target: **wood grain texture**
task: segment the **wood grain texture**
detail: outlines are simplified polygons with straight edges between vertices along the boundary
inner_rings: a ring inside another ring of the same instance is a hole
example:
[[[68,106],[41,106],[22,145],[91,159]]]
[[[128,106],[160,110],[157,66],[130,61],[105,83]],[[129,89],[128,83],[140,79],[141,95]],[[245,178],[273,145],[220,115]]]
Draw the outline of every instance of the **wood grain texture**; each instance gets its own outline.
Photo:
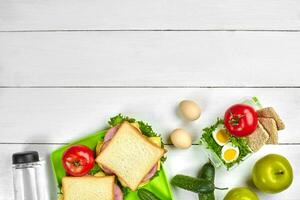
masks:
[[[0,30],[4,31],[11,30],[76,30],[115,29],[206,29],[236,29],[299,30],[300,28],[300,5],[299,1],[291,0],[277,1],[279,0],[251,1],[228,0],[224,1],[218,0],[189,0],[185,1],[175,0],[154,1],[142,0],[123,1],[121,0],[105,0],[101,1],[93,0],[84,1],[76,0],[67,0],[63,1],[57,0],[48,1],[38,0],[27,0],[26,3],[21,0],[2,0],[0,6]]]
[[[257,86],[300,86],[298,75],[300,71],[298,64],[300,60],[298,53],[300,49],[300,42],[294,42],[300,40],[300,33],[275,32],[163,32],[47,32],[43,33],[0,33],[0,86],[7,86],[129,86]]]
[[[292,200],[297,200],[300,193],[299,189],[300,185],[299,178],[296,178],[300,171],[300,163],[299,159],[300,146],[286,145],[284,146],[281,145],[277,146],[267,146],[246,160],[243,164],[229,172],[221,168],[216,170],[216,185],[223,187],[249,186],[257,192],[261,199],[266,200],[275,200],[279,199]],[[288,190],[276,195],[266,195],[258,192],[249,182],[252,168],[256,160],[271,152],[281,154],[288,158],[293,165],[295,177],[293,184]],[[165,164],[165,166],[167,173],[170,178],[177,174],[184,174],[196,176],[202,165],[207,162],[207,158],[202,148],[199,146],[193,145],[189,150],[181,150],[175,149],[171,146],[165,146],[168,150],[168,158]],[[1,190],[0,200],[13,200],[11,161],[11,155],[15,152],[27,150],[36,150],[40,152],[41,157],[49,161],[49,155],[54,149],[59,147],[59,145],[48,145],[16,144],[12,145],[0,144],[0,151],[2,154],[3,159],[0,163],[0,174],[2,178],[0,180],[0,192]],[[172,188],[176,199],[198,199],[195,194],[176,188]],[[56,189],[55,182],[52,175],[49,162],[48,163],[49,178],[50,183],[51,199],[55,199]],[[216,199],[222,199],[226,193],[226,191],[216,191]]]
[[[1,137],[0,142],[21,143],[61,143],[68,142],[75,139],[97,130],[105,128],[109,118],[119,113],[123,113],[146,121],[153,125],[154,129],[163,136],[165,142],[168,142],[168,134],[174,129],[180,127],[185,127],[193,133],[195,143],[199,137],[203,128],[214,122],[218,116],[222,116],[225,110],[229,105],[239,102],[242,97],[249,96],[259,96],[264,106],[273,106],[278,112],[286,124],[286,129],[279,132],[279,143],[300,143],[300,135],[295,131],[300,129],[300,125],[298,121],[300,89],[280,89],[276,88],[270,89],[247,88],[242,89],[230,88],[225,89],[199,88],[172,88],[134,88],[130,89],[122,88],[47,88],[16,88],[14,89],[0,89],[0,112],[2,117],[0,119],[0,129]],[[176,113],[178,103],[184,99],[193,99],[199,103],[203,110],[202,115],[199,120],[192,123],[185,123]]]
[[[235,187],[249,184],[251,168],[257,159],[269,153],[279,153],[287,157],[294,167],[295,179],[293,185],[286,191],[277,195],[266,195],[259,193],[260,198],[266,200],[282,199],[287,200],[298,200],[300,195],[300,181],[297,176],[300,172],[300,135],[296,133],[300,128],[298,120],[300,91],[299,67],[300,37],[300,1],[290,0],[241,1],[237,0],[190,0],[184,1],[174,0],[152,1],[139,0],[125,1],[119,0],[107,1],[53,0],[49,1],[37,0],[2,0],[0,4],[0,141],[0,150],[3,160],[0,165],[0,200],[13,200],[11,165],[11,156],[13,152],[28,150],[38,150],[47,161],[52,150],[65,143],[103,128],[110,117],[121,112],[148,121],[163,137],[168,143],[168,133],[175,128],[184,127],[192,133],[195,144],[201,133],[201,129],[214,121],[216,117],[222,115],[227,106],[238,101],[245,96],[259,96],[263,105],[275,107],[286,124],[286,129],[279,134],[279,146],[268,145],[248,159],[239,167],[227,173],[224,169],[218,169],[216,183],[220,187]],[[193,145],[190,149],[182,151],[169,146],[166,167],[170,178],[179,173],[192,175],[196,175],[201,166],[207,162],[207,157],[198,145]],[[177,114],[176,107],[180,100],[193,99],[199,103],[203,110],[200,120],[192,123],[184,123]],[[173,187],[176,199],[197,199],[197,196]],[[52,199],[55,199],[55,184],[53,179],[49,178]],[[217,199],[222,199],[225,192],[216,192]],[[48,163],[49,177],[52,177],[49,161]]]

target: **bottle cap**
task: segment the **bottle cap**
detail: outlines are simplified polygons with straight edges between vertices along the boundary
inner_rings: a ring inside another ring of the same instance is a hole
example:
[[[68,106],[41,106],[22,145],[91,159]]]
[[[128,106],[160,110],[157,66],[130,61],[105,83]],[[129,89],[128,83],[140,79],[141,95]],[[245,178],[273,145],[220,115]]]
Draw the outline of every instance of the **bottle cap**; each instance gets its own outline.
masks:
[[[13,164],[22,164],[34,162],[38,162],[39,160],[39,155],[37,151],[24,151],[26,152],[22,152],[14,153],[12,156],[12,160]]]

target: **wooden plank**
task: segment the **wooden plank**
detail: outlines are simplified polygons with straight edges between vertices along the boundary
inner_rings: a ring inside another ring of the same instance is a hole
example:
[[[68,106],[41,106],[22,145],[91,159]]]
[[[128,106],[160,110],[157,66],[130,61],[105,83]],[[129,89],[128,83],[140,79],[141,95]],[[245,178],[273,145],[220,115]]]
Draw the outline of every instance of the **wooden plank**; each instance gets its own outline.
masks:
[[[222,116],[227,107],[232,104],[240,101],[240,99],[246,96],[259,96],[264,106],[274,106],[286,124],[286,129],[280,132],[279,138],[279,142],[284,143],[291,143],[300,142],[300,135],[294,131],[300,130],[300,125],[298,121],[300,89],[279,89],[274,88],[270,89],[246,88],[242,89],[230,88],[224,89],[198,88],[140,88],[136,89],[104,88],[68,88],[52,88],[48,89],[42,88],[28,88],[0,89],[0,90],[0,111],[1,115],[0,122],[0,129],[1,137],[0,142],[15,142],[60,143],[67,142],[98,130],[105,128],[109,118],[119,113],[127,114],[146,121],[153,125],[154,129],[163,136],[165,141],[168,141],[169,132],[178,127],[184,127],[192,132],[194,137],[195,143],[200,136],[202,128],[214,122],[218,116]],[[177,105],[182,99],[193,99],[199,103],[203,110],[202,116],[198,121],[191,123],[185,123],[176,114]]]
[[[0,86],[7,86],[147,86],[287,86],[300,86],[300,81],[298,77],[300,58],[296,52],[300,52],[300,42],[294,42],[300,40],[300,33],[275,32],[148,32],[48,32],[46,33],[0,33]]]
[[[299,188],[300,184],[299,178],[296,177],[300,172],[300,164],[299,157],[300,145],[281,145],[279,146],[272,146],[264,147],[262,150],[255,154],[238,167],[229,172],[223,169],[217,169],[216,174],[216,185],[223,187],[227,187],[246,186],[251,174],[251,169],[257,159],[269,153],[278,153],[287,157],[290,161],[294,169],[295,178],[291,187],[287,190],[279,194],[273,195],[265,195],[258,192],[261,199],[268,200],[282,199],[289,200],[296,200],[300,194]],[[0,150],[2,153],[3,162],[0,162],[0,173],[1,177],[0,182],[1,200],[12,200],[13,198],[12,187],[11,156],[14,152],[29,150],[36,150],[40,152],[40,155],[48,161],[48,169],[50,188],[52,199],[55,199],[55,185],[50,168],[49,157],[50,152],[60,146],[56,145],[51,145],[13,144],[0,144]],[[194,146],[187,150],[178,150],[168,146],[168,158],[165,164],[166,171],[169,177],[170,178],[177,174],[186,174],[195,176],[203,164],[207,162],[207,158],[202,149],[198,146]],[[197,199],[197,196],[192,193],[176,188],[172,188],[176,199]],[[216,199],[221,199],[226,193],[226,191],[216,191]]]
[[[0,7],[0,30],[60,30],[70,29],[74,30],[115,29],[217,29],[260,29],[299,30],[300,26],[299,19],[300,5],[299,1],[289,0],[277,0],[253,1],[249,2],[245,1],[231,0],[224,1],[216,0],[204,0],[200,1],[194,0],[183,1],[177,0],[153,1],[139,0],[133,0],[129,2],[120,0],[110,1],[109,0],[99,1],[94,0],[84,1],[77,0],[73,1],[64,1],[54,0],[50,1],[34,0],[27,0],[25,4],[22,0],[2,0]]]

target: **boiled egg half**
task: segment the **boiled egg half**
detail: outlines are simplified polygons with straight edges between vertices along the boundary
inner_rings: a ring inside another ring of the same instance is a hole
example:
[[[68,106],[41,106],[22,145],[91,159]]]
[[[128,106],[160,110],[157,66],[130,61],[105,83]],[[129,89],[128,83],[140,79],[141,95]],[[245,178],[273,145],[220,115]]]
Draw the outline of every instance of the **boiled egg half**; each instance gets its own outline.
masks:
[[[227,144],[223,146],[221,154],[222,159],[227,163],[230,163],[234,161],[238,158],[240,151],[239,153],[239,148],[232,145],[232,143],[227,143]]]
[[[213,137],[215,141],[218,145],[223,146],[229,141],[230,137],[227,131],[224,127],[218,127],[212,134]]]

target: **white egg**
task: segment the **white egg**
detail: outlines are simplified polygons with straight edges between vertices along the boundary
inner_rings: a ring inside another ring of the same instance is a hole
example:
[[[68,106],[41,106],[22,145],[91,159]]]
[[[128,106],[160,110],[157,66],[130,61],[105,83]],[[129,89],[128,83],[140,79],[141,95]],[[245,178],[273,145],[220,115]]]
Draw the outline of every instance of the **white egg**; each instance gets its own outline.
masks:
[[[216,128],[215,131],[213,131],[212,135],[215,141],[218,145],[223,146],[229,141],[230,137],[227,130],[222,126],[220,126]]]
[[[232,145],[234,144],[231,143],[227,143],[227,144],[223,146],[221,154],[222,159],[227,163],[230,163],[236,160],[239,156],[239,148]]]
[[[170,134],[170,138],[172,143],[175,147],[184,149],[189,148],[192,144],[192,137],[190,133],[183,129],[176,129]]]
[[[179,109],[181,114],[186,120],[193,121],[199,118],[201,114],[201,110],[199,106],[198,106],[196,102],[189,100],[182,100],[179,105]]]

